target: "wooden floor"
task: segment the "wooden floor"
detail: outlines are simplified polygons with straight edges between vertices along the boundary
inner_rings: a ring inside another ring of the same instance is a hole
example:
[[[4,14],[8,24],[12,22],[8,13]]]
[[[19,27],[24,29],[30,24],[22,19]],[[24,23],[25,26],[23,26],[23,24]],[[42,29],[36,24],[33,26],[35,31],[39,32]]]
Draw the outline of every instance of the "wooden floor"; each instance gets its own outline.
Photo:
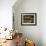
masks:
[[[16,46],[15,41],[15,39],[11,40],[6,40],[6,42],[5,42],[1,45],[0,46]]]
[[[23,34],[19,33],[17,33],[13,36],[11,37],[14,39],[10,40],[5,40],[7,41],[0,45],[1,46],[14,46],[18,45],[16,46],[21,45],[22,46],[22,36],[21,35]],[[2,40],[1,38],[0,41],[1,42],[5,39]],[[19,45],[18,43],[19,41]]]

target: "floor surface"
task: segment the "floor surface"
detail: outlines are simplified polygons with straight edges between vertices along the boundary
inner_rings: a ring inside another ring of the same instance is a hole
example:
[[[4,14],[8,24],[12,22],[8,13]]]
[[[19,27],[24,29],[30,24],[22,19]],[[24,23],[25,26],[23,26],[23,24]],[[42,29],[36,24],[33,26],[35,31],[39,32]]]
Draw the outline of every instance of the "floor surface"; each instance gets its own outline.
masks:
[[[1,46],[16,46],[15,41],[15,39],[11,40],[5,40],[7,41],[1,44],[3,45],[0,45]]]

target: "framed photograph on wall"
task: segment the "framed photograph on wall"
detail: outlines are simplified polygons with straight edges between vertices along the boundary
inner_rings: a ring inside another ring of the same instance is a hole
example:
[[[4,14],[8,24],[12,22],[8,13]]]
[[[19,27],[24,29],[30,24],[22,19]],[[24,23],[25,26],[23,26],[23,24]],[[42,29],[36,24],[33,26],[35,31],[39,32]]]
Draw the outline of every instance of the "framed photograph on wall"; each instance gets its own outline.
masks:
[[[21,13],[21,25],[37,25],[37,13]]]

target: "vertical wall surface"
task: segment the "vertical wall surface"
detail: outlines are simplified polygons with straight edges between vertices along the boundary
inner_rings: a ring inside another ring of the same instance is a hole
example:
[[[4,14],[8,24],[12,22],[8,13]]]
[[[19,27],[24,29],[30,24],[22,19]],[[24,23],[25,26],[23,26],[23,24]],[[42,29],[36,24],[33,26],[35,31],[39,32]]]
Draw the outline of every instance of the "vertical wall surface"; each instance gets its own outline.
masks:
[[[46,46],[46,0],[42,0],[41,3],[41,18],[40,16],[41,20],[40,18],[40,23],[41,35],[42,46]]]
[[[18,30],[18,32],[22,32],[23,33],[23,36],[25,40],[27,38],[27,39],[30,39],[35,41],[36,46],[41,46],[41,30],[40,30],[40,16],[41,16],[41,13],[40,12],[41,12],[41,1],[40,0],[24,0],[22,1],[20,0],[20,1],[18,0],[18,2],[15,3],[15,5],[13,6],[13,14],[14,14],[14,25],[15,25],[15,30]],[[23,26],[21,25],[21,13],[37,13],[37,25],[36,26]],[[19,2],[19,3],[18,2]]]
[[[12,11],[12,7],[16,1],[17,0],[0,0],[0,27],[6,27],[10,29],[12,29],[12,14],[13,16]]]

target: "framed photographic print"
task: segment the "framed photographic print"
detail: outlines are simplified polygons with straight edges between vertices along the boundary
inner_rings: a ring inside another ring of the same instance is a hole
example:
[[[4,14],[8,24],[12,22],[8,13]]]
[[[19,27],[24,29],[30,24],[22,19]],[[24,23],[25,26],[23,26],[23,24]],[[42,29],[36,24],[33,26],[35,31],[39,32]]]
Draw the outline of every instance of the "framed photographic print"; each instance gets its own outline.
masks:
[[[36,25],[37,23],[37,13],[21,13],[21,25]]]

